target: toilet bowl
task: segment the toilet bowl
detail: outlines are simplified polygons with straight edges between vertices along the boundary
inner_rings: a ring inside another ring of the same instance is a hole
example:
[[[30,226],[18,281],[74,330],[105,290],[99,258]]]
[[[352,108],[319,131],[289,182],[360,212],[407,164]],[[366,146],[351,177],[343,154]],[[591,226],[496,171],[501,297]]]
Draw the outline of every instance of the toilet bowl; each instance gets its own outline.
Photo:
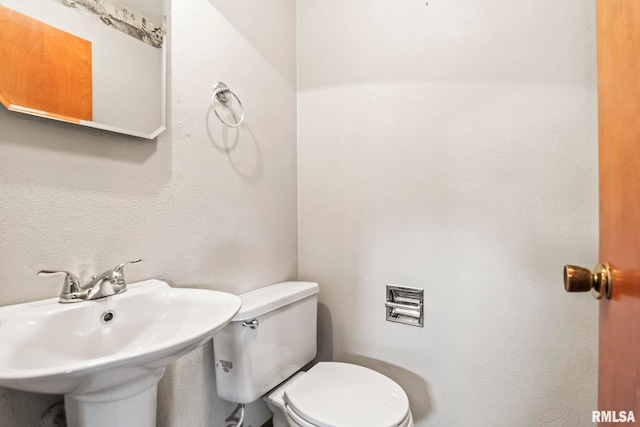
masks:
[[[414,427],[407,396],[401,387],[391,379],[373,370],[353,364],[334,362],[320,362],[305,372],[300,370],[315,358],[317,347],[317,304],[318,284],[307,282],[283,282],[240,295],[242,306],[239,312],[223,330],[213,338],[217,392],[221,398],[244,405],[263,397],[273,414],[273,427]]]

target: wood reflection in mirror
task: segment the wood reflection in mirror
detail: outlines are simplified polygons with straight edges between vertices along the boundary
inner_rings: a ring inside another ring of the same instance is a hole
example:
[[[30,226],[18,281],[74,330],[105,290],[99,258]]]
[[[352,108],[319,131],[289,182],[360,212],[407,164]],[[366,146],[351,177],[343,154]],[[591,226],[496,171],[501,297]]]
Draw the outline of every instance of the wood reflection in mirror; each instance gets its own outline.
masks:
[[[77,123],[81,120],[92,121],[92,44],[88,41],[0,5],[0,100],[6,107],[32,114],[45,116]]]

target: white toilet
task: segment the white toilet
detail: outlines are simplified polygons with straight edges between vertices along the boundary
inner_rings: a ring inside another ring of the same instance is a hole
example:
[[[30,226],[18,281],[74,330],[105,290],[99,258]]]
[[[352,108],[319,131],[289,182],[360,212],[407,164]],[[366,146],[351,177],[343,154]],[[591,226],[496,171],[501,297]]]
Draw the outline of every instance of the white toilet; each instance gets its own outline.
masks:
[[[305,372],[299,370],[315,357],[317,346],[317,304],[318,284],[306,282],[283,282],[240,295],[242,306],[239,312],[225,328],[214,337],[214,346],[217,392],[220,397],[236,403],[250,403],[269,392],[264,398],[273,413],[273,425],[279,427],[414,427],[407,396],[399,385],[387,377],[373,370],[352,364],[322,361]]]

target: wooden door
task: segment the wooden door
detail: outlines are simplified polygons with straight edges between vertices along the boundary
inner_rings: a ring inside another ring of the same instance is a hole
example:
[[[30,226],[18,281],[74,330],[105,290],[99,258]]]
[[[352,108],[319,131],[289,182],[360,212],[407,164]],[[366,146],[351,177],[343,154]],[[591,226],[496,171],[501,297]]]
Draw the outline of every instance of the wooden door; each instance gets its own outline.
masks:
[[[599,411],[634,411],[636,425],[640,425],[640,0],[597,0],[597,38],[599,117],[599,134],[600,262],[610,263],[612,271],[612,286],[611,299],[602,299],[599,303],[599,374],[598,407]],[[600,423],[599,425],[621,425],[619,424]]]

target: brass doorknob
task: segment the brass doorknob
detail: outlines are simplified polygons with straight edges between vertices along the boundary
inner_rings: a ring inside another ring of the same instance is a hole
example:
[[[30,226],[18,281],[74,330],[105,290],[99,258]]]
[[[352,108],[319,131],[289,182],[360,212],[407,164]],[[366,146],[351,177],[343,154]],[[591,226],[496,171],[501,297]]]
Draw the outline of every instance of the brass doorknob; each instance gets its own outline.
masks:
[[[568,265],[564,266],[564,284],[566,292],[586,292],[591,290],[593,296],[597,299],[605,298],[610,300],[612,285],[610,265],[606,264],[599,264],[595,267],[593,272],[588,269],[580,267]]]

